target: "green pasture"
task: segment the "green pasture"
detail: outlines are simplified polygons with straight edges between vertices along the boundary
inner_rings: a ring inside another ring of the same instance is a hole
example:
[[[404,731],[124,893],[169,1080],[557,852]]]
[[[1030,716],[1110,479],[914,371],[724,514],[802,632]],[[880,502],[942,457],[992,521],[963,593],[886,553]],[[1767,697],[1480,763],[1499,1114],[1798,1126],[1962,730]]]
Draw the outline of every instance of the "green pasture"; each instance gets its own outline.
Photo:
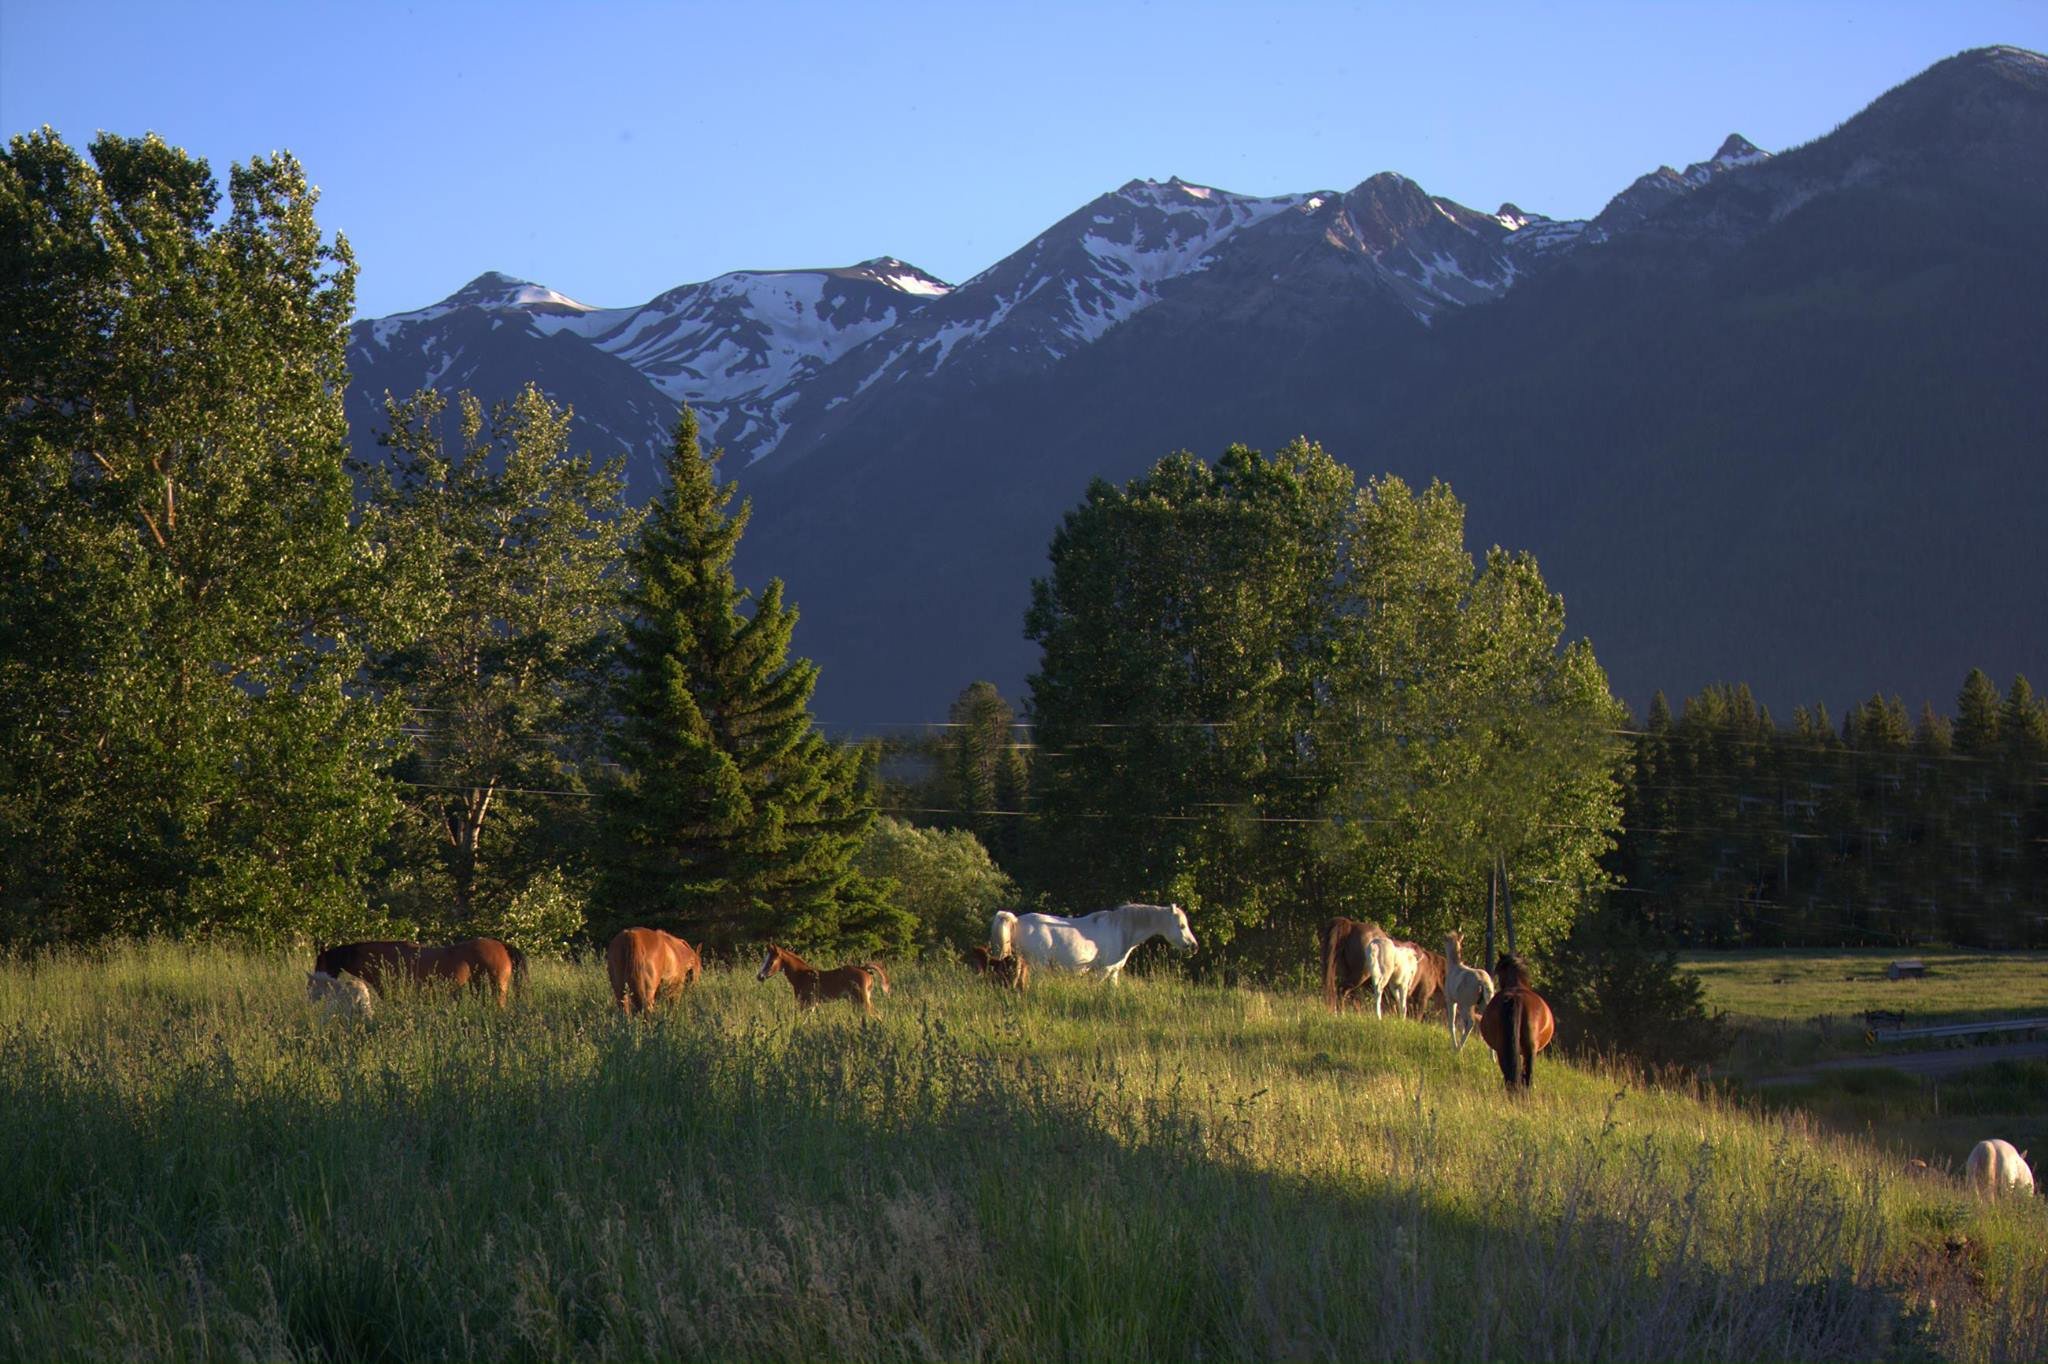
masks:
[[[1821,1016],[1839,1021],[1860,1040],[1865,1010],[1904,1012],[1908,1026],[2006,1017],[2048,1016],[2048,953],[1953,950],[1802,950],[1698,952],[1681,956],[1682,968],[1701,977],[1711,1005],[1748,1020],[1806,1022]],[[1889,964],[1902,959],[1922,960],[1930,973],[1924,978],[1892,981],[1885,976]]]
[[[1865,1011],[1886,1010],[1905,1015],[1905,1027],[2048,1016],[2048,953],[1953,950],[1915,951],[1707,951],[1684,956],[1681,965],[1702,978],[1710,1007],[1727,1010],[1735,1031],[1729,1069],[1741,1081],[1788,1073],[1821,1061],[1831,1068],[1810,1073],[1805,1082],[1756,1090],[1758,1102],[1777,1110],[1799,1109],[1832,1129],[1856,1134],[1892,1153],[1958,1168],[1974,1141],[1996,1135],[2048,1157],[2048,1058],[2008,1059],[1928,1079],[1889,1069],[1888,1060],[1911,1048],[1965,1052],[2012,1039],[1998,1035],[1877,1045],[1866,1038]],[[1930,971],[1925,978],[1890,980],[1885,971],[1892,961],[1921,959]],[[1835,1068],[1834,1062],[1867,1059],[1869,1067]]]
[[[1021,999],[987,989],[951,965],[902,965],[873,1022],[839,1006],[798,1018],[785,982],[721,970],[656,1020],[631,1022],[607,1007],[599,967],[538,961],[528,996],[508,1011],[432,995],[393,999],[369,1023],[324,1023],[304,1001],[300,959],[157,946],[0,966],[0,1357],[1012,1359],[2040,1358],[2048,1354],[2048,1213],[2038,1201],[1981,1206],[1948,1181],[1911,1181],[1873,1147],[1705,1093],[1640,1087],[1609,1072],[1540,1062],[1534,1096],[1510,1101],[1481,1043],[1454,1055],[1439,1025],[1326,1014],[1312,998],[1142,979],[1114,989],[1055,978]]]

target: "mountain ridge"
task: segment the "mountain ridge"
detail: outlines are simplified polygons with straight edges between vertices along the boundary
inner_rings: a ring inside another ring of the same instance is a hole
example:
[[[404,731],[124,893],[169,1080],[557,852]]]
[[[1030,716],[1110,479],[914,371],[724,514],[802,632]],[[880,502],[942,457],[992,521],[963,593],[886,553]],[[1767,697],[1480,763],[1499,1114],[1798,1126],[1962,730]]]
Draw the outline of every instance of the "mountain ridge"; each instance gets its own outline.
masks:
[[[610,448],[635,448],[641,490],[686,391],[757,507],[741,563],[752,581],[779,575],[806,613],[796,645],[823,665],[819,714],[855,727],[932,717],[975,676],[1017,693],[1034,659],[1018,624],[1053,528],[1094,477],[1129,478],[1175,447],[1212,455],[1232,439],[1267,447],[1306,431],[1362,471],[1448,478],[1469,506],[1475,540],[1533,549],[1629,700],[1740,676],[1773,701],[1846,703],[1874,685],[1943,697],[1969,666],[2048,673],[2043,605],[2021,590],[2037,525],[2048,523],[2036,450],[2048,449],[2048,362],[2037,322],[2048,285],[2031,227],[2048,208],[2048,58],[1994,47],[1938,62],[1813,141],[1769,155],[1732,133],[1707,160],[1640,176],[1591,219],[1554,221],[1508,203],[1484,214],[1385,171],[1347,190],[1253,197],[1178,180],[1134,180],[1089,202],[967,281],[919,296],[811,270],[799,304],[831,302],[832,334],[808,339],[770,316],[792,289],[679,286],[664,342],[670,371],[651,376],[653,351],[585,342],[598,311],[545,291],[526,305],[452,308],[365,354],[393,379],[434,370],[445,384],[544,361]],[[443,364],[449,353],[493,344],[506,356]]]

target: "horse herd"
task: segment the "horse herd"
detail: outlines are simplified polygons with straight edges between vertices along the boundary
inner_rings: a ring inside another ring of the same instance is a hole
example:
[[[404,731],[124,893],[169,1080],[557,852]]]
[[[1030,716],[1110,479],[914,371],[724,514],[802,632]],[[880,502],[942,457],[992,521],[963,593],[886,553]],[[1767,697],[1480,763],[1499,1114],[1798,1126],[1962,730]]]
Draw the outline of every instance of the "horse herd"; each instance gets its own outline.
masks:
[[[1442,955],[1413,942],[1396,939],[1372,921],[1339,917],[1327,923],[1321,934],[1325,1004],[1340,1013],[1362,987],[1371,986],[1375,1017],[1383,1017],[1385,994],[1393,991],[1395,1012],[1406,1017],[1411,1006],[1420,1019],[1434,998],[1442,997],[1452,1049],[1460,1051],[1475,1027],[1495,1055],[1509,1090],[1533,1087],[1534,1056],[1552,1043],[1556,1020],[1547,1002],[1531,988],[1529,970],[1519,957],[1509,952],[1498,957],[1493,974],[1462,962],[1462,933],[1447,934]]]
[[[1534,1056],[1550,1044],[1556,1027],[1549,1005],[1530,988],[1527,968],[1512,953],[1500,956],[1492,973],[1463,963],[1461,934],[1448,935],[1443,955],[1392,936],[1372,922],[1339,917],[1321,931],[1325,1002],[1339,1013],[1365,985],[1371,985],[1375,1016],[1383,1018],[1385,996],[1392,991],[1396,1013],[1421,1015],[1441,995],[1453,1049],[1461,1050],[1475,1026],[1498,1060],[1509,1089],[1532,1087]],[[1179,906],[1130,903],[1075,918],[998,910],[991,923],[989,944],[972,948],[968,964],[982,979],[1001,988],[1025,990],[1033,968],[1072,972],[1116,982],[1135,949],[1156,936],[1183,953],[1198,946],[1186,914]],[[376,996],[395,983],[468,987],[491,995],[502,1007],[526,977],[526,958],[518,949],[496,939],[476,938],[440,947],[401,941],[358,942],[322,949],[308,978],[308,995],[329,1013],[368,1014]],[[700,955],[687,941],[663,930],[636,926],[615,934],[605,953],[611,997],[626,1015],[643,1013],[695,983],[703,971]],[[770,943],[755,979],[781,974],[789,981],[799,1009],[840,999],[871,1015],[874,995],[891,991],[886,968],[874,961],[820,969],[785,947]]]

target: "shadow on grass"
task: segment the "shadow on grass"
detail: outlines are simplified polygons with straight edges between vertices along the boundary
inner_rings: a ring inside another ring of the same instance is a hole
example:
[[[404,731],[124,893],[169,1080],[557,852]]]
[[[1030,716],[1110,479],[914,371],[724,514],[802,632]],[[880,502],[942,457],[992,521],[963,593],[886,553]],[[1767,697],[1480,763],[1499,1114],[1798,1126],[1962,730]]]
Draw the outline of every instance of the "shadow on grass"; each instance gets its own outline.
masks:
[[[445,1030],[396,1057],[372,1035],[311,1036],[254,1077],[217,1055],[172,1059],[143,1091],[22,1031],[0,1039],[0,1204],[24,1213],[2,1244],[7,1298],[0,1354],[358,1359],[628,1357],[1148,1359],[1153,1358],[1902,1358],[1931,1349],[1935,1327],[1878,1287],[1882,1249],[1875,1204],[1789,1152],[1752,1202],[1721,1198],[1710,1156],[1683,1170],[1617,1138],[1533,1147],[1522,1124],[1499,1124],[1489,1189],[1454,1188],[1436,1172],[1436,1115],[1418,1105],[1370,1167],[1310,1178],[1255,1167],[1258,1101],[1123,1085],[1110,1066],[1077,1083],[1029,1060],[970,1048],[935,1021],[907,1034],[840,1019],[735,1027],[687,1006],[647,1026],[587,1018],[559,1024],[546,1045],[582,1066],[524,1064],[499,1043],[509,1023]]]

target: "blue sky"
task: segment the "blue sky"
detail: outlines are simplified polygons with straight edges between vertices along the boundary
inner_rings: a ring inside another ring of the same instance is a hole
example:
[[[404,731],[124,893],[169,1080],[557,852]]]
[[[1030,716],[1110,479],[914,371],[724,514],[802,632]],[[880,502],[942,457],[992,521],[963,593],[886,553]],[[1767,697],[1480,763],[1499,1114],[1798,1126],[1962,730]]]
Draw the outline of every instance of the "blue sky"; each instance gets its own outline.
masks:
[[[1434,192],[1489,210],[1505,199],[1554,216],[1588,215],[1643,170],[1707,157],[1730,130],[1773,150],[1821,136],[1883,91],[1950,53],[1995,42],[2048,50],[2048,2],[2027,0],[1813,3],[1211,4],[617,4],[150,3],[0,0],[0,129],[11,135],[47,123],[81,146],[98,130],[160,133],[216,167],[278,148],[296,152],[323,191],[322,222],[349,235],[360,258],[359,311],[370,316],[431,303],[485,269],[505,270],[599,305],[624,305],[726,270],[841,264],[892,253],[956,282],[987,266],[1087,200],[1134,177],[1174,175],[1251,194],[1347,188],[1379,170],[1400,170]]]

